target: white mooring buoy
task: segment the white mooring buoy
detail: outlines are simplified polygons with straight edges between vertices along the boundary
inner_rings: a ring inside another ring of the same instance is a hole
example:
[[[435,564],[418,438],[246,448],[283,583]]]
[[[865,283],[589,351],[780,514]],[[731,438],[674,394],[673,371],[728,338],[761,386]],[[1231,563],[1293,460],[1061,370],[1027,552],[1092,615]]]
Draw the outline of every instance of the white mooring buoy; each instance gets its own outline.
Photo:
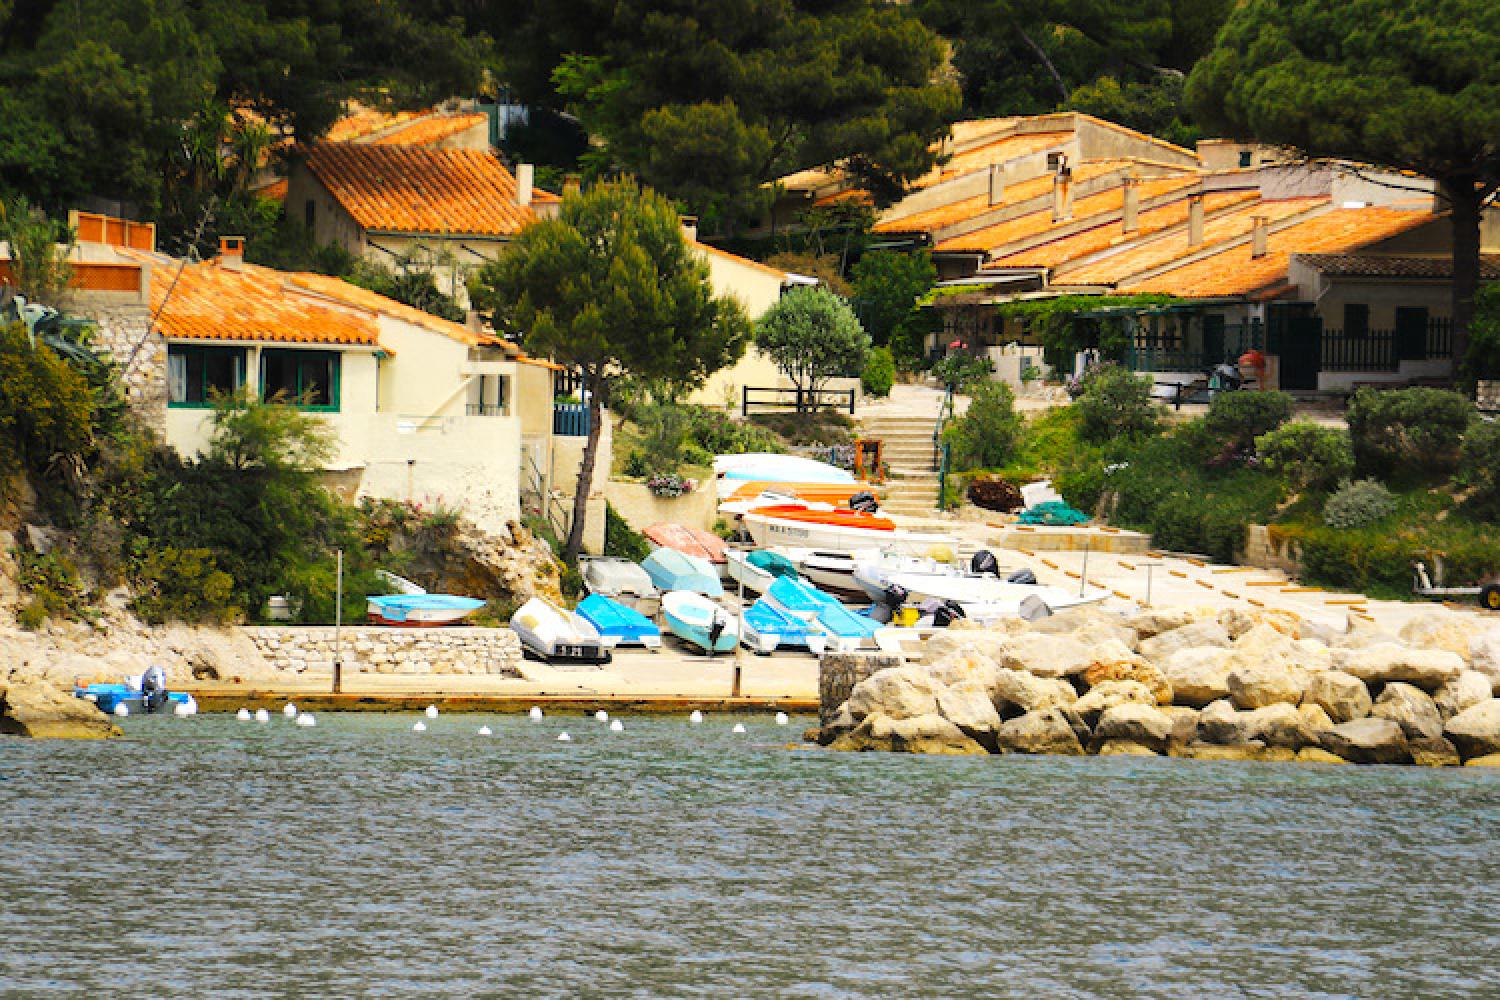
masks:
[[[746,732],[744,725],[739,723],[736,723],[731,732],[738,734],[742,734]]]
[[[438,718],[439,712],[435,705],[430,705],[425,708],[425,713],[428,718],[433,719]]]
[[[789,724],[789,716],[784,712],[778,712],[775,717],[775,721],[778,726],[784,726]]]
[[[612,732],[622,732],[624,728],[623,724],[620,720],[616,719],[611,721],[609,727]]]
[[[609,719],[609,715],[607,711],[601,709],[595,711],[594,718],[600,722],[607,722]]]
[[[480,736],[491,736],[493,731],[487,726],[481,726],[476,733]]]
[[[122,702],[115,705],[113,712],[113,714],[118,717],[127,717],[129,714],[129,707]]]
[[[293,703],[288,702],[283,708],[283,715],[289,719],[295,718],[298,713],[297,706]]]
[[[540,721],[543,717],[544,714],[542,710],[539,706],[532,706],[529,712],[530,719],[534,721]]]
[[[187,717],[193,714],[189,704],[182,702],[174,703],[173,712],[174,716],[181,718]]]
[[[557,742],[571,742],[571,736],[565,731],[560,733],[557,737]]]
[[[269,713],[267,709],[262,708],[255,711],[254,718],[257,723],[267,723],[269,720]]]
[[[237,721],[249,721],[253,718],[251,713],[247,708],[241,707],[236,714]]]
[[[701,724],[703,721],[703,716],[702,712],[698,710],[694,710],[690,716],[690,722],[693,724]]]
[[[417,732],[425,732],[427,728],[426,724],[419,721],[412,726],[412,731]]]
[[[315,717],[308,713],[301,713],[296,720],[296,725],[303,727],[314,727],[316,724]]]

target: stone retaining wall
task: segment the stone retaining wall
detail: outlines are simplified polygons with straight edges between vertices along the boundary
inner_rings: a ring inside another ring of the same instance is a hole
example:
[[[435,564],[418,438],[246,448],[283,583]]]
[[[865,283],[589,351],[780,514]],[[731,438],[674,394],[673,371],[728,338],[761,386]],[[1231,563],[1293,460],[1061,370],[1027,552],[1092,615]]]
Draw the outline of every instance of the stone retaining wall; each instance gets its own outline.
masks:
[[[819,708],[820,724],[827,724],[846,700],[855,685],[877,671],[903,665],[903,658],[895,654],[855,652],[851,653],[826,653],[819,660]]]
[[[408,629],[374,626],[343,627],[339,651],[345,670],[385,674],[486,674],[519,677],[522,651],[518,636],[510,628],[486,628],[464,627]],[[271,668],[284,672],[331,672],[335,654],[334,627],[292,626],[288,627],[246,627],[243,631],[254,643]]]

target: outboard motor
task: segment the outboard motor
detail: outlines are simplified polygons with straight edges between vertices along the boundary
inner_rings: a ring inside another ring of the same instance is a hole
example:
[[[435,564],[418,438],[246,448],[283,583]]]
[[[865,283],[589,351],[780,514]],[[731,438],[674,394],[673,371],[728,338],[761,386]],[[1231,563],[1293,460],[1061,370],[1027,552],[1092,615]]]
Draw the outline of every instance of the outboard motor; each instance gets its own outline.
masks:
[[[885,606],[893,610],[904,606],[910,595],[906,588],[896,584],[889,584],[884,588],[881,603]]]
[[[143,706],[147,713],[154,713],[166,704],[168,697],[165,674],[161,666],[152,666],[143,673],[141,680],[141,694]]]
[[[1052,615],[1052,610],[1041,598],[1035,595],[1029,595],[1020,602],[1018,612],[1021,619],[1028,622],[1038,621]]]
[[[848,505],[849,509],[869,514],[876,514],[879,508],[878,502],[874,494],[869,491],[860,491],[855,493],[849,498]]]
[[[1007,576],[1005,582],[1026,585],[1036,585],[1038,581],[1033,571],[1028,568],[1023,568],[1013,572]]]
[[[1231,391],[1240,389],[1243,383],[1243,377],[1238,367],[1227,363],[1222,363],[1211,368],[1210,374],[1217,379],[1221,390]]]
[[[997,559],[990,551],[981,549],[974,554],[971,560],[970,567],[971,572],[977,575],[993,575],[999,577],[999,567]]]
[[[715,614],[708,628],[709,644],[708,653],[710,658],[715,657],[717,642],[729,623],[722,615]]]
[[[966,617],[964,610],[958,603],[950,600],[944,602],[934,611],[932,616],[934,626],[945,628],[954,622]]]

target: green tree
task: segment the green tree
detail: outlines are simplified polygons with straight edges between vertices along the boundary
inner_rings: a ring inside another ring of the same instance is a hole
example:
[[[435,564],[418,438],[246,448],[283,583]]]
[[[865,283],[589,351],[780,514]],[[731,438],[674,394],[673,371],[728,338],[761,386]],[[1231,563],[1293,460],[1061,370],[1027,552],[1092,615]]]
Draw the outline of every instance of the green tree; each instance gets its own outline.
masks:
[[[1102,443],[1119,438],[1147,435],[1155,432],[1159,424],[1158,412],[1151,398],[1152,383],[1148,376],[1140,376],[1111,362],[1091,369],[1084,378],[1084,391],[1075,404],[1080,413],[1082,436],[1088,441]]]
[[[708,0],[688,0],[667,6],[647,0],[519,0],[490,7],[480,23],[499,40],[508,78],[528,101],[570,109],[604,145],[589,161],[595,170],[619,169],[639,176],[702,217],[706,231],[727,230],[760,214],[769,194],[762,183],[803,166],[841,161],[871,190],[889,196],[934,165],[931,149],[959,108],[957,90],[941,74],[945,53],[941,40],[900,7],[867,0],[746,0],[730,6]]]
[[[888,345],[899,328],[910,320],[917,308],[917,300],[931,289],[936,281],[937,273],[929,251],[921,249],[908,253],[893,251],[873,251],[865,254],[854,266],[852,275],[854,287],[853,306],[863,325],[877,345]]]
[[[206,460],[238,472],[257,468],[282,473],[312,473],[321,468],[335,453],[336,438],[332,428],[319,415],[298,409],[283,398],[260,402],[247,390],[219,395],[213,402],[212,428]]]
[[[963,471],[1000,467],[1014,457],[1022,436],[1023,421],[1014,408],[1014,393],[1006,383],[988,380],[972,385],[969,409],[944,431],[944,440],[950,447],[955,470]]]
[[[851,308],[845,301],[825,289],[813,287],[798,287],[788,292],[757,321],[755,337],[757,345],[795,385],[798,391],[797,407],[799,412],[816,408],[816,391],[832,377],[842,374],[858,375],[868,360],[871,342]]]
[[[85,455],[93,448],[93,394],[85,377],[45,344],[32,345],[22,324],[0,325],[0,488],[5,477],[24,470],[39,474],[48,470],[56,457]]]
[[[66,299],[73,272],[69,257],[76,235],[65,225],[49,218],[24,197],[14,197],[0,203],[0,241],[8,244],[10,261],[10,282],[15,291],[30,301],[60,309]]]
[[[1500,282],[1490,282],[1480,288],[1476,295],[1476,307],[1468,359],[1470,372],[1478,379],[1500,379]]]
[[[1478,282],[1481,208],[1500,186],[1500,62],[1500,6],[1488,0],[1353,0],[1333,6],[1321,0],[1248,0],[1236,7],[1218,37],[1216,48],[1195,67],[1188,82],[1188,99],[1205,120],[1244,137],[1297,148],[1314,157],[1347,158],[1420,173],[1434,179],[1449,208],[1452,229],[1454,357],[1461,366],[1466,358]]]
[[[750,329],[742,309],[733,299],[714,297],[706,264],[696,258],[684,239],[676,209],[666,198],[627,179],[598,185],[564,198],[558,218],[537,220],[521,232],[506,253],[474,275],[469,289],[476,307],[490,312],[497,325],[521,338],[528,349],[580,372],[585,380],[590,419],[565,555],[570,562],[580,552],[586,521],[586,503],[595,464],[604,413],[618,379],[660,380],[680,388],[691,387],[741,355]]]

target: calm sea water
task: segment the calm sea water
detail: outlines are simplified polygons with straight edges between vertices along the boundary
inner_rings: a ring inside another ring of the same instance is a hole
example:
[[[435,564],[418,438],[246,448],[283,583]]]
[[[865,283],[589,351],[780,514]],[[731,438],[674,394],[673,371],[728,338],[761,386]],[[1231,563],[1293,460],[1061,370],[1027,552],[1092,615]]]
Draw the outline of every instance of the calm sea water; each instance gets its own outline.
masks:
[[[1160,759],[922,758],[785,749],[806,720],[781,729],[763,717],[706,721],[629,719],[619,735],[589,718],[442,717],[415,735],[410,716],[322,715],[315,730],[213,717],[129,720],[126,740],[104,743],[0,741],[0,995],[187,996],[1366,997],[1496,997],[1500,983],[1500,775],[1476,772],[1189,762]]]

